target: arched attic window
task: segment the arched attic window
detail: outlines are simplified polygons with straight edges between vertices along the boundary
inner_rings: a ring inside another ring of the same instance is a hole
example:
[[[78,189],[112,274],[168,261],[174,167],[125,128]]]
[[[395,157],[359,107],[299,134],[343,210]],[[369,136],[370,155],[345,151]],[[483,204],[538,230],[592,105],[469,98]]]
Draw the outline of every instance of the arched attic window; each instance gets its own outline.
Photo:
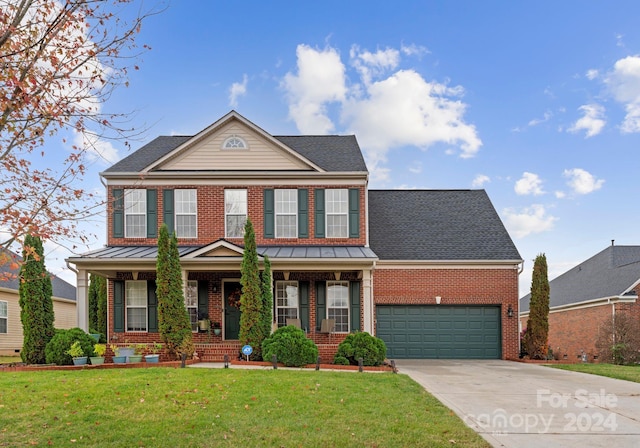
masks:
[[[243,149],[245,150],[249,148],[245,140],[240,137],[236,135],[232,135],[223,142],[222,149],[225,150]]]

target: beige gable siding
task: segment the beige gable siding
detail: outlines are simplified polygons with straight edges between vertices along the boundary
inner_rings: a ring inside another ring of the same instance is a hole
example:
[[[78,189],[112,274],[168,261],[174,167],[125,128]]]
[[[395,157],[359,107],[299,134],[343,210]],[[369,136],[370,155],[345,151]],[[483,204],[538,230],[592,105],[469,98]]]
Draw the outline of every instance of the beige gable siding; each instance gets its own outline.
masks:
[[[7,334],[0,334],[0,355],[14,355],[22,348],[23,336],[22,325],[20,319],[20,315],[19,296],[17,292],[12,292],[5,290],[0,292],[0,301],[6,301],[8,306],[8,323]],[[67,329],[72,328],[77,326],[76,306],[75,302],[70,302],[54,299],[53,303],[55,320],[54,323],[55,328]]]
[[[159,169],[166,170],[310,170],[311,168],[296,157],[272,143],[240,123],[234,121],[225,125],[212,135],[207,137],[177,157],[162,165]],[[223,150],[222,146],[225,140],[235,134],[242,138],[248,145],[250,149],[229,149]]]

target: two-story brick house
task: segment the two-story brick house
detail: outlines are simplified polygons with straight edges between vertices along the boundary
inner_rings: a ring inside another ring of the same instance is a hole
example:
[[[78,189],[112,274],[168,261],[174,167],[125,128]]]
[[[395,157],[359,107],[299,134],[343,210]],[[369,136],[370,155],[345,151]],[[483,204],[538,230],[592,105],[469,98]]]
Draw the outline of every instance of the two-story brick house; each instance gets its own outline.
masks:
[[[109,190],[107,246],[68,260],[78,268],[78,292],[79,326],[86,326],[86,293],[89,272],[109,278],[109,340],[120,343],[157,341],[157,300],[155,296],[155,271],[158,229],[164,223],[177,235],[185,288],[185,302],[192,321],[197,351],[205,360],[238,354],[240,266],[243,249],[243,226],[248,217],[254,225],[259,255],[269,257],[273,267],[274,325],[285,325],[288,318],[300,319],[300,325],[319,347],[323,360],[330,361],[339,343],[350,331],[365,330],[386,340],[392,357],[443,357],[516,358],[518,348],[517,306],[518,300],[517,277],[521,258],[484,191],[369,191],[367,168],[355,136],[273,136],[233,111],[194,136],[160,136],[100,174]],[[197,316],[205,313],[222,327],[221,335],[197,332]],[[330,318],[336,323],[332,334],[321,333],[321,321]]]

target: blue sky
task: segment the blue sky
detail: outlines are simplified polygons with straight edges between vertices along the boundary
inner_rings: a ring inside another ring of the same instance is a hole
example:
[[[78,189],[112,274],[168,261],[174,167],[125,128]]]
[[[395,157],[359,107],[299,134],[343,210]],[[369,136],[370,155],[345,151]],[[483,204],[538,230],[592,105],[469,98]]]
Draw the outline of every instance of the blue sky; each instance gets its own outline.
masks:
[[[539,253],[547,254],[550,279],[608,246],[613,238],[620,245],[639,245],[636,229],[639,211],[629,200],[638,197],[637,171],[640,141],[640,2],[624,1],[612,3],[575,1],[503,2],[490,1],[406,2],[221,2],[173,0],[165,11],[145,22],[138,41],[153,48],[141,57],[140,70],[130,74],[130,86],[117,91],[103,109],[118,111],[136,110],[132,125],[148,128],[134,150],[158,135],[194,134],[233,109],[273,135],[320,134],[356,134],[372,175],[369,188],[486,189],[525,262],[520,284],[520,297],[529,291],[533,258]],[[48,254],[47,265],[53,272],[75,283],[75,275],[59,269],[69,252],[57,248]],[[97,174],[110,164],[99,160],[92,164],[84,188],[103,190]],[[123,145],[115,144],[104,154],[114,161],[129,154]],[[94,248],[105,244],[104,224],[100,225]]]

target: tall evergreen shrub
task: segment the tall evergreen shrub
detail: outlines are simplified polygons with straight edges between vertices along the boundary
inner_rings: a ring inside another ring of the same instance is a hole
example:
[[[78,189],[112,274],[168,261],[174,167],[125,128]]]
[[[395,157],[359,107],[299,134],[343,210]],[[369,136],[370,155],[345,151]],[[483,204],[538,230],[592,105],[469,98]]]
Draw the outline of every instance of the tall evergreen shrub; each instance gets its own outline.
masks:
[[[259,269],[257,249],[254,230],[250,219],[247,219],[245,224],[244,245],[245,245],[241,267],[241,277],[242,293],[240,303],[240,309],[241,313],[240,322],[239,340],[242,345],[250,345],[254,348],[250,359],[262,360],[262,343],[264,339],[263,328],[261,318],[262,314],[262,288]]]
[[[548,348],[548,334],[549,326],[548,322],[550,291],[547,270],[547,262],[545,254],[539,254],[535,259],[532,276],[529,318],[527,322],[527,330],[523,340],[526,346],[527,352],[532,359],[546,359]]]

